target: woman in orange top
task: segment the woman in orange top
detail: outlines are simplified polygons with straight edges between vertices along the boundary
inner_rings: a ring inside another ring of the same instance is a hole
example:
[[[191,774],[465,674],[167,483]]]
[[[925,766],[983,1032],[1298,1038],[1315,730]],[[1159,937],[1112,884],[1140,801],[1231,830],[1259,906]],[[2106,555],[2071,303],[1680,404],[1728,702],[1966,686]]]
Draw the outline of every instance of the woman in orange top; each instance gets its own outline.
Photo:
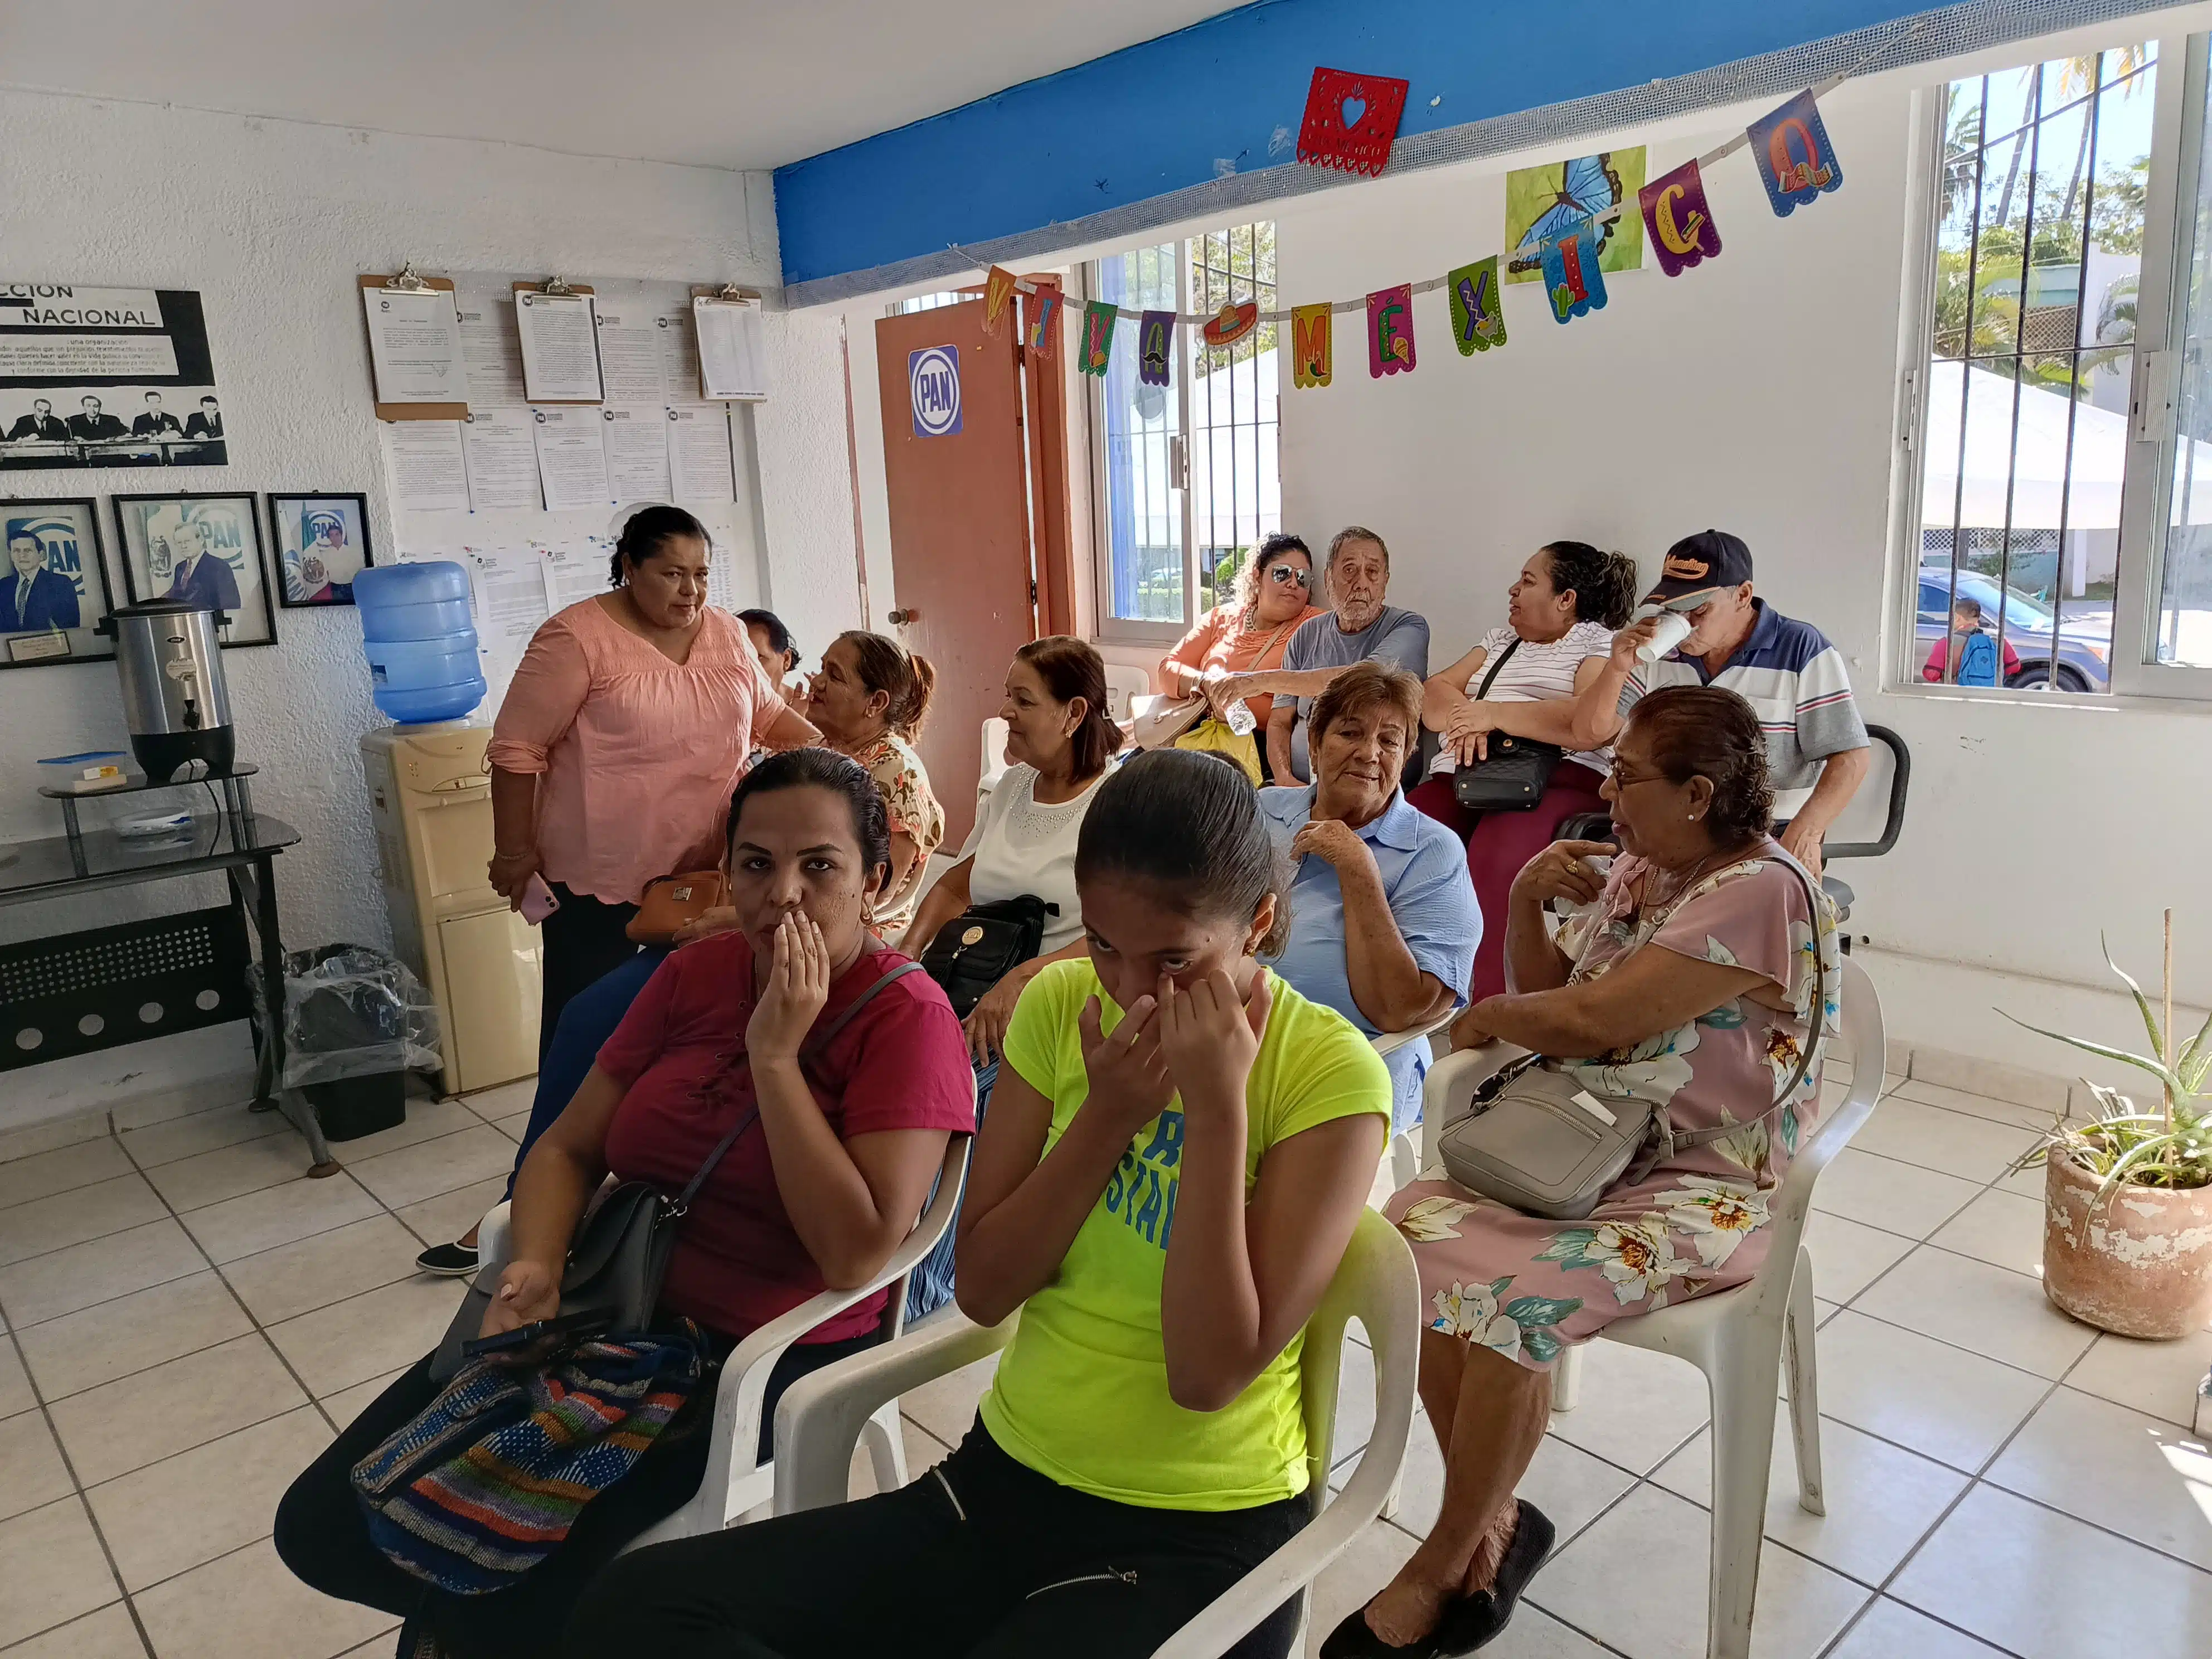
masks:
[[[730,796],[754,749],[814,744],[817,730],[787,706],[760,665],[742,623],[706,604],[711,539],[696,517],[676,507],[642,507],[626,522],[611,562],[611,592],[562,609],[537,630],[501,704],[489,750],[495,841],[489,880],[518,909],[532,876],[543,877],[560,906],[544,921],[540,1058],[567,1001],[635,952],[624,932],[647,881],[673,872],[719,866]]]
[[[1205,693],[1231,675],[1279,668],[1290,637],[1306,621],[1328,613],[1310,603],[1313,563],[1308,546],[1295,535],[1279,533],[1267,538],[1237,577],[1234,599],[1211,610],[1158,665],[1162,689],[1171,697]],[[1248,700],[1261,731],[1265,730],[1273,698],[1257,695]]]

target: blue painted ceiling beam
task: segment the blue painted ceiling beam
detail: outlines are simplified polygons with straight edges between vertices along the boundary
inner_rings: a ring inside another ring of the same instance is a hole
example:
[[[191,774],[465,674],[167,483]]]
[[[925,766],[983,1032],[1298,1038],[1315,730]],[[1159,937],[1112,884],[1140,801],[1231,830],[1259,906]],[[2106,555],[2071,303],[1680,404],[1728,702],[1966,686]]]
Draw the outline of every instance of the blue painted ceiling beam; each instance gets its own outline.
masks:
[[[1312,70],[1318,65],[1405,77],[1412,83],[1400,138],[1690,74],[1881,24],[1926,9],[1905,0],[1601,0],[1506,7],[1415,0],[1262,0],[1180,31],[777,170],[774,179],[785,280],[791,286],[866,271],[1128,207],[1221,177],[1291,165]]]

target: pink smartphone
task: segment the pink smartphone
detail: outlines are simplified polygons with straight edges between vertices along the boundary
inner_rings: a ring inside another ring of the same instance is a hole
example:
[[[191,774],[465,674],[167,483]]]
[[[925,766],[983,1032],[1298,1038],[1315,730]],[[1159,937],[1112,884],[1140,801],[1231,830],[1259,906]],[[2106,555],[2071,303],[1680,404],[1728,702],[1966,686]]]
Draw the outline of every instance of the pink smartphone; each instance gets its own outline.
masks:
[[[527,883],[520,906],[520,913],[530,925],[538,925],[561,907],[559,902],[540,874],[533,872]]]

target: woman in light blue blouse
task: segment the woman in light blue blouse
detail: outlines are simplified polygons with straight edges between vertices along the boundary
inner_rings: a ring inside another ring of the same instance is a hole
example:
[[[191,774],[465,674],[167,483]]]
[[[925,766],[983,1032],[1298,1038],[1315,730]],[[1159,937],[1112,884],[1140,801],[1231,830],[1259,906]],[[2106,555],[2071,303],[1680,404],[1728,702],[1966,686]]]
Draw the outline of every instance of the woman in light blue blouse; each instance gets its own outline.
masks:
[[[1316,700],[1310,716],[1311,787],[1263,788],[1259,804],[1278,847],[1298,862],[1290,900],[1292,922],[1290,941],[1273,967],[1301,994],[1343,1014],[1370,1036],[1422,1025],[1462,1006],[1483,925],[1462,846],[1452,833],[1407,803],[1397,785],[1419,732],[1421,684],[1413,675],[1369,660],[1346,670]],[[1393,1133],[1401,1132],[1419,1119],[1422,1083],[1432,1055],[1426,1040],[1407,1044],[1388,1057],[1394,1085]]]

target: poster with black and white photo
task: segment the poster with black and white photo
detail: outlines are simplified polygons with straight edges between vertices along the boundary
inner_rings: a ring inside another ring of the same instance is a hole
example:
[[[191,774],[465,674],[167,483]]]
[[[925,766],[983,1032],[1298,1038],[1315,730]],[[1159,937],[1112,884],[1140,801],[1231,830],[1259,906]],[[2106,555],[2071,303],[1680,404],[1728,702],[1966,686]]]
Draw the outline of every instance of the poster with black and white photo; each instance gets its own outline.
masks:
[[[100,289],[68,285],[0,282],[0,470],[228,465],[226,421],[216,390],[200,296],[197,291]]]

